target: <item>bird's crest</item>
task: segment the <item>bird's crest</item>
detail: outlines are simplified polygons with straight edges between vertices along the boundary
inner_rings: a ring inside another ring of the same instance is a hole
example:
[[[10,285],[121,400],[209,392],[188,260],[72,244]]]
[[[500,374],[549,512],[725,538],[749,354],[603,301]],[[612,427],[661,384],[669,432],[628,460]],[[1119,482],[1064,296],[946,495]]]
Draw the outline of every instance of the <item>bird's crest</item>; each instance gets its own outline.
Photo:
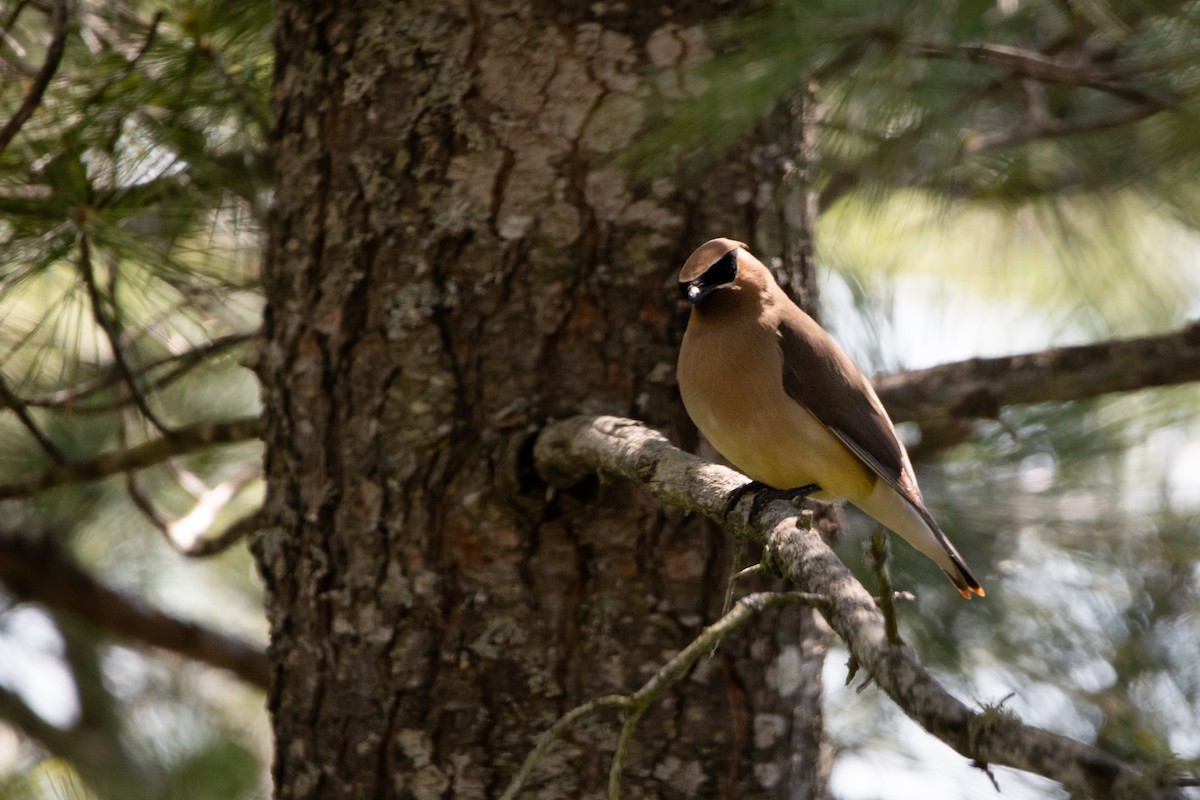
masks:
[[[716,238],[705,243],[696,249],[688,259],[681,270],[679,276],[679,282],[684,283],[693,281],[701,276],[716,262],[729,252],[737,248],[748,249],[744,243],[726,238]]]

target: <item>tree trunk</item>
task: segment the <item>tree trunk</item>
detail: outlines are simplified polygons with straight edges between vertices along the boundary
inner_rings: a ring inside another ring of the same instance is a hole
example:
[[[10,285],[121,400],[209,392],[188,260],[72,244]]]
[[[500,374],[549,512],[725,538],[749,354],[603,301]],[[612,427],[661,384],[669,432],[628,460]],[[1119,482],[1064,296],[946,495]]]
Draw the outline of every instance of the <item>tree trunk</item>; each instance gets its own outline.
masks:
[[[261,363],[266,420],[269,529],[255,545],[269,595],[276,794],[279,798],[490,797],[501,792],[540,732],[571,707],[601,695],[632,691],[720,611],[730,548],[724,533],[617,485],[594,485],[558,495],[532,482],[523,443],[540,422],[580,411],[637,416],[691,446],[696,436],[678,401],[673,366],[685,319],[673,274],[693,247],[716,234],[742,238],[768,257],[807,237],[787,230],[778,183],[799,144],[770,132],[693,183],[665,177],[643,186],[609,157],[637,136],[656,101],[651,91],[679,92],[683,67],[711,55],[701,24],[720,9],[700,2],[665,16],[657,6],[582,4],[576,9],[489,0],[472,3],[276,3],[276,154],[279,173],[265,273],[267,342]],[[825,797],[829,757],[821,735],[820,680],[825,644],[808,611],[789,608],[736,633],[642,721],[623,776],[626,797]],[[530,797],[594,796],[603,791],[618,721],[603,717],[576,730],[538,769]]]

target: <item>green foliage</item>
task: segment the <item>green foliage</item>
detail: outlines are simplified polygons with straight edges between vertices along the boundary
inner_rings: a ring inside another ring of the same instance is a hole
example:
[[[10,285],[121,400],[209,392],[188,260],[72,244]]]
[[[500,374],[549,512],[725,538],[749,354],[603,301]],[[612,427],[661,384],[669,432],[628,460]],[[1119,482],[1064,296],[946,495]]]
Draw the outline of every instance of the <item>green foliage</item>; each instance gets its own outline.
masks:
[[[62,58],[33,114],[0,155],[0,390],[16,398],[26,416],[0,414],[0,482],[18,479],[53,466],[56,460],[85,461],[163,434],[158,429],[255,413],[257,382],[238,364],[260,321],[256,262],[273,173],[266,150],[272,65],[268,2],[182,0],[163,2],[70,2]],[[0,774],[11,769],[0,795],[31,798],[258,797],[263,779],[261,699],[226,687],[219,698],[205,696],[193,675],[165,676],[152,653],[125,651],[119,659],[101,633],[52,618],[64,644],[61,660],[74,685],[41,684],[41,694],[77,697],[79,713],[61,732],[38,723],[25,730],[37,747],[16,761],[0,753]],[[5,527],[64,540],[100,580],[152,599],[158,607],[262,641],[261,604],[244,555],[189,569],[130,501],[123,479],[53,490],[21,503],[7,501]],[[0,86],[0,122],[11,119],[31,90],[55,30],[50,4],[0,0],[5,79]],[[178,518],[195,506],[198,482],[211,488],[260,458],[256,445],[211,452],[145,470],[137,478],[145,498],[167,518]],[[218,526],[252,507],[237,497],[218,518]],[[26,719],[15,705],[0,708],[0,717]],[[17,631],[4,631],[8,647],[22,646]],[[254,735],[245,734],[247,708],[254,710]],[[154,722],[169,719],[179,726],[163,729]]]
[[[805,134],[817,141],[816,181],[829,200],[851,190],[873,199],[887,199],[897,187],[927,188],[946,198],[968,198],[1009,205],[1072,194],[1131,188],[1147,191],[1190,223],[1199,220],[1195,182],[1200,166],[1200,142],[1194,134],[1200,105],[1200,79],[1193,68],[1200,42],[1200,15],[1192,3],[1135,4],[1034,2],[993,4],[968,0],[947,3],[775,1],[756,14],[730,22],[714,34],[717,56],[696,66],[687,79],[669,84],[689,88],[658,103],[661,125],[623,157],[650,175],[680,163],[700,168],[717,159],[744,134],[764,123],[770,110],[809,91],[816,106],[816,126]]]
[[[49,758],[41,761],[26,771],[6,777],[0,777],[0,794],[9,800],[92,800],[92,797],[82,783],[78,775],[69,762],[62,759]]]

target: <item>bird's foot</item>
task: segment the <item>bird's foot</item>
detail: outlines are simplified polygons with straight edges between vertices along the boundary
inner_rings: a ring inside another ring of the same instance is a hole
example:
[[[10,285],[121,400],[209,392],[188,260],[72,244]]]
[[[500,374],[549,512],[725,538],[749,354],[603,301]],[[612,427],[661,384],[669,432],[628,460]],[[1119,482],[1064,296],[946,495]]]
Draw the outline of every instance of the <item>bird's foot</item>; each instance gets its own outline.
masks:
[[[806,497],[822,489],[818,484],[809,484],[801,487],[789,489],[776,489],[756,480],[752,480],[740,486],[730,493],[725,510],[725,518],[729,515],[744,496],[749,493],[754,492],[749,518],[751,522],[760,513],[765,504],[774,500],[787,499],[797,506],[801,505]]]
[[[747,493],[754,492],[759,492],[765,489],[769,489],[768,485],[756,480],[752,480],[739,486],[730,493],[727,500],[724,513],[725,519],[729,516],[740,501]]]

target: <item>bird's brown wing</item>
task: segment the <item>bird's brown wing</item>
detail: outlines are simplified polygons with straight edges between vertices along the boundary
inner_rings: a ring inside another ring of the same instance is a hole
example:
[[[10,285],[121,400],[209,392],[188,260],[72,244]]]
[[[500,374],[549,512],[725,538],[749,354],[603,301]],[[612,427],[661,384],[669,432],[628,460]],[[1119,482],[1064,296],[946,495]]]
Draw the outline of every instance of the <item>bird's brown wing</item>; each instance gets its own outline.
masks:
[[[787,394],[812,413],[873,471],[916,506],[921,506],[920,493],[906,465],[906,457],[893,427],[866,378],[819,325],[806,316],[790,315],[779,322],[778,331],[783,357],[783,384]]]
[[[868,380],[820,326],[805,315],[783,319],[778,328],[783,357],[783,383],[788,394],[812,413],[860,460],[911,504],[959,571],[959,576],[947,573],[965,598],[972,592],[983,595],[983,590],[961,557],[924,506],[921,496],[901,445],[892,425]]]

